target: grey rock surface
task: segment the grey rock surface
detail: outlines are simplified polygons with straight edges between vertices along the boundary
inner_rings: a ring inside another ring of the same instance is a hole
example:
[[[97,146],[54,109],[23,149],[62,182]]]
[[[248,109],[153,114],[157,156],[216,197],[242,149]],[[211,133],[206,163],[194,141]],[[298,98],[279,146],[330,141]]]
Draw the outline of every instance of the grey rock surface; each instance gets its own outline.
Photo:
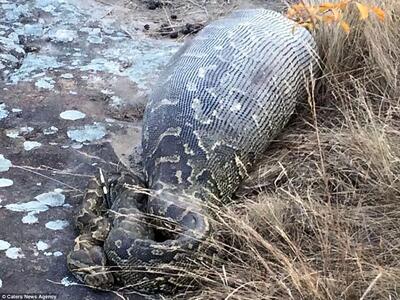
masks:
[[[156,83],[159,70],[180,45],[170,41],[157,41],[122,29],[117,22],[103,18],[105,8],[88,1],[46,0],[0,0],[0,294],[17,294],[36,293],[57,295],[57,299],[121,299],[116,293],[95,291],[79,285],[66,268],[66,255],[72,247],[75,234],[72,218],[79,206],[88,177],[96,173],[99,167],[108,170],[117,170],[121,162],[126,163],[130,152],[140,138],[140,121],[146,98],[152,85]],[[124,295],[130,299],[142,299],[137,295]]]

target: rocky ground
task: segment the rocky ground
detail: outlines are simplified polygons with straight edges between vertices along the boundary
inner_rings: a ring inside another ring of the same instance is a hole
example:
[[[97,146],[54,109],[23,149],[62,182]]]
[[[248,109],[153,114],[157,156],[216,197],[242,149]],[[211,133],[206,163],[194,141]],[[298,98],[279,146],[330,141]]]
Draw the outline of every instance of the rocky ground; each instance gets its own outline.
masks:
[[[66,255],[72,246],[75,234],[71,218],[79,206],[88,177],[96,173],[99,167],[108,170],[117,169],[122,164],[127,164],[128,155],[140,140],[140,122],[147,96],[152,86],[157,83],[157,76],[161,68],[177,49],[184,38],[200,29],[209,20],[218,17],[239,6],[271,6],[270,1],[155,1],[0,0],[0,233],[0,294],[40,293],[57,295],[59,299],[117,299],[122,297],[112,292],[98,292],[79,285],[66,268]],[[140,299],[140,295],[126,295],[130,299]]]

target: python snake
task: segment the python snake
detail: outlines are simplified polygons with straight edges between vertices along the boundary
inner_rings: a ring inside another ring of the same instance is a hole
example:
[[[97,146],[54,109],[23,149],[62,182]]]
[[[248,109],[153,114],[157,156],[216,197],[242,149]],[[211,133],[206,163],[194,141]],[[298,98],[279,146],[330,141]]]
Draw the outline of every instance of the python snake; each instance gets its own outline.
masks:
[[[80,234],[75,241],[75,245],[68,257],[68,266],[75,276],[88,285],[103,288],[122,286],[150,293],[171,293],[180,287],[180,280],[191,267],[202,244],[209,234],[210,228],[204,203],[221,203],[228,201],[274,137],[280,133],[294,111],[296,104],[307,96],[308,83],[316,70],[316,45],[311,33],[277,12],[263,9],[237,10],[229,16],[210,23],[195,37],[185,43],[169,62],[149,100],[144,114],[142,140],[142,170],[136,174],[125,173],[113,175],[108,179],[102,175],[90,183],[76,222]],[[146,195],[128,186],[147,188],[152,192]]]

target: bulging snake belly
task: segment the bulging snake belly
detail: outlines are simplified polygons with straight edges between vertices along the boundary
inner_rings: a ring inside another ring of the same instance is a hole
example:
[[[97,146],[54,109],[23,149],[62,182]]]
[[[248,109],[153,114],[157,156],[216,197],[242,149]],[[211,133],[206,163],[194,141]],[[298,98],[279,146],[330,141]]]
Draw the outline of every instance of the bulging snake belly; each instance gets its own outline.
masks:
[[[80,233],[68,258],[68,266],[75,276],[89,285],[104,288],[123,286],[150,293],[171,292],[180,287],[180,279],[196,257],[197,251],[208,235],[210,229],[203,203],[222,203],[230,198],[272,140],[283,128],[294,111],[296,104],[307,96],[308,82],[316,69],[316,45],[310,33],[279,13],[262,9],[236,11],[229,16],[213,22],[207,26],[193,39],[185,43],[169,62],[148,102],[143,120],[142,153],[142,169],[135,174],[121,173],[106,178],[103,174],[90,183],[80,212],[76,219],[77,226]],[[138,187],[150,189],[150,193],[146,195],[137,190]]]

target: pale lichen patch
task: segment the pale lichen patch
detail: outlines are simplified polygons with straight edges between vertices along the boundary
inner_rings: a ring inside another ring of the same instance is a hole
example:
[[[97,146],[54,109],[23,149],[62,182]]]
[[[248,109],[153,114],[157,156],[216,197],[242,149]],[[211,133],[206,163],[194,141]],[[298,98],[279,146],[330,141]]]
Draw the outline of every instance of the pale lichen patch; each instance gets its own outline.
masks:
[[[3,251],[8,249],[12,246],[11,245],[9,242],[2,240],[0,240],[0,251]]]
[[[92,125],[87,125],[75,129],[71,129],[67,131],[67,134],[69,138],[75,141],[80,142],[84,142],[88,141],[89,142],[101,139],[102,138],[106,135],[106,131],[105,127],[101,124],[96,123]]]
[[[0,188],[4,187],[8,187],[13,185],[13,180],[5,178],[0,178]]]
[[[64,277],[61,281],[61,284],[67,287],[68,286],[77,285],[77,283],[72,281],[70,281],[68,277]]]
[[[20,258],[24,258],[26,256],[23,253],[21,248],[13,247],[12,247],[8,249],[7,248],[6,253],[5,253],[8,258],[16,260],[16,259]]]
[[[9,129],[5,130],[6,136],[7,136],[14,139],[20,137],[21,133],[23,135],[31,133],[34,129],[34,128],[28,126],[24,126],[22,127],[13,129]]]
[[[43,132],[44,135],[50,135],[54,134],[58,132],[58,128],[54,126],[51,126],[51,127],[44,129]]]
[[[9,114],[8,110],[5,109],[5,107],[6,107],[4,103],[1,103],[0,106],[0,120],[1,120],[7,117]]]
[[[30,212],[25,216],[21,219],[22,223],[27,224],[31,224],[38,223],[38,219],[35,214],[35,212]]]
[[[68,226],[69,224],[69,222],[65,220],[57,220],[53,221],[50,221],[45,224],[45,227],[51,230],[61,230]]]
[[[12,165],[11,161],[5,158],[4,155],[0,154],[0,172],[4,172],[9,170],[9,169]]]
[[[39,89],[43,89],[52,90],[54,87],[55,82],[52,78],[48,77],[45,77],[41,78],[35,82],[35,86],[39,88]]]
[[[40,142],[32,141],[25,141],[23,144],[24,148],[26,151],[30,151],[34,149],[39,148],[42,144]]]
[[[86,114],[81,112],[77,110],[67,110],[59,114],[60,118],[61,118],[65,120],[71,120],[73,121],[85,118]]]
[[[11,211],[18,212],[28,212],[28,214],[21,219],[24,224],[31,224],[39,222],[35,214],[46,211],[51,207],[56,207],[63,206],[65,201],[65,197],[62,193],[62,189],[56,189],[52,192],[49,192],[40,194],[35,197],[35,201],[31,201],[22,203],[14,203],[6,205],[5,208]]]
[[[40,240],[40,242],[39,240],[36,244],[36,248],[40,251],[43,251],[48,249],[51,247],[48,244]]]

